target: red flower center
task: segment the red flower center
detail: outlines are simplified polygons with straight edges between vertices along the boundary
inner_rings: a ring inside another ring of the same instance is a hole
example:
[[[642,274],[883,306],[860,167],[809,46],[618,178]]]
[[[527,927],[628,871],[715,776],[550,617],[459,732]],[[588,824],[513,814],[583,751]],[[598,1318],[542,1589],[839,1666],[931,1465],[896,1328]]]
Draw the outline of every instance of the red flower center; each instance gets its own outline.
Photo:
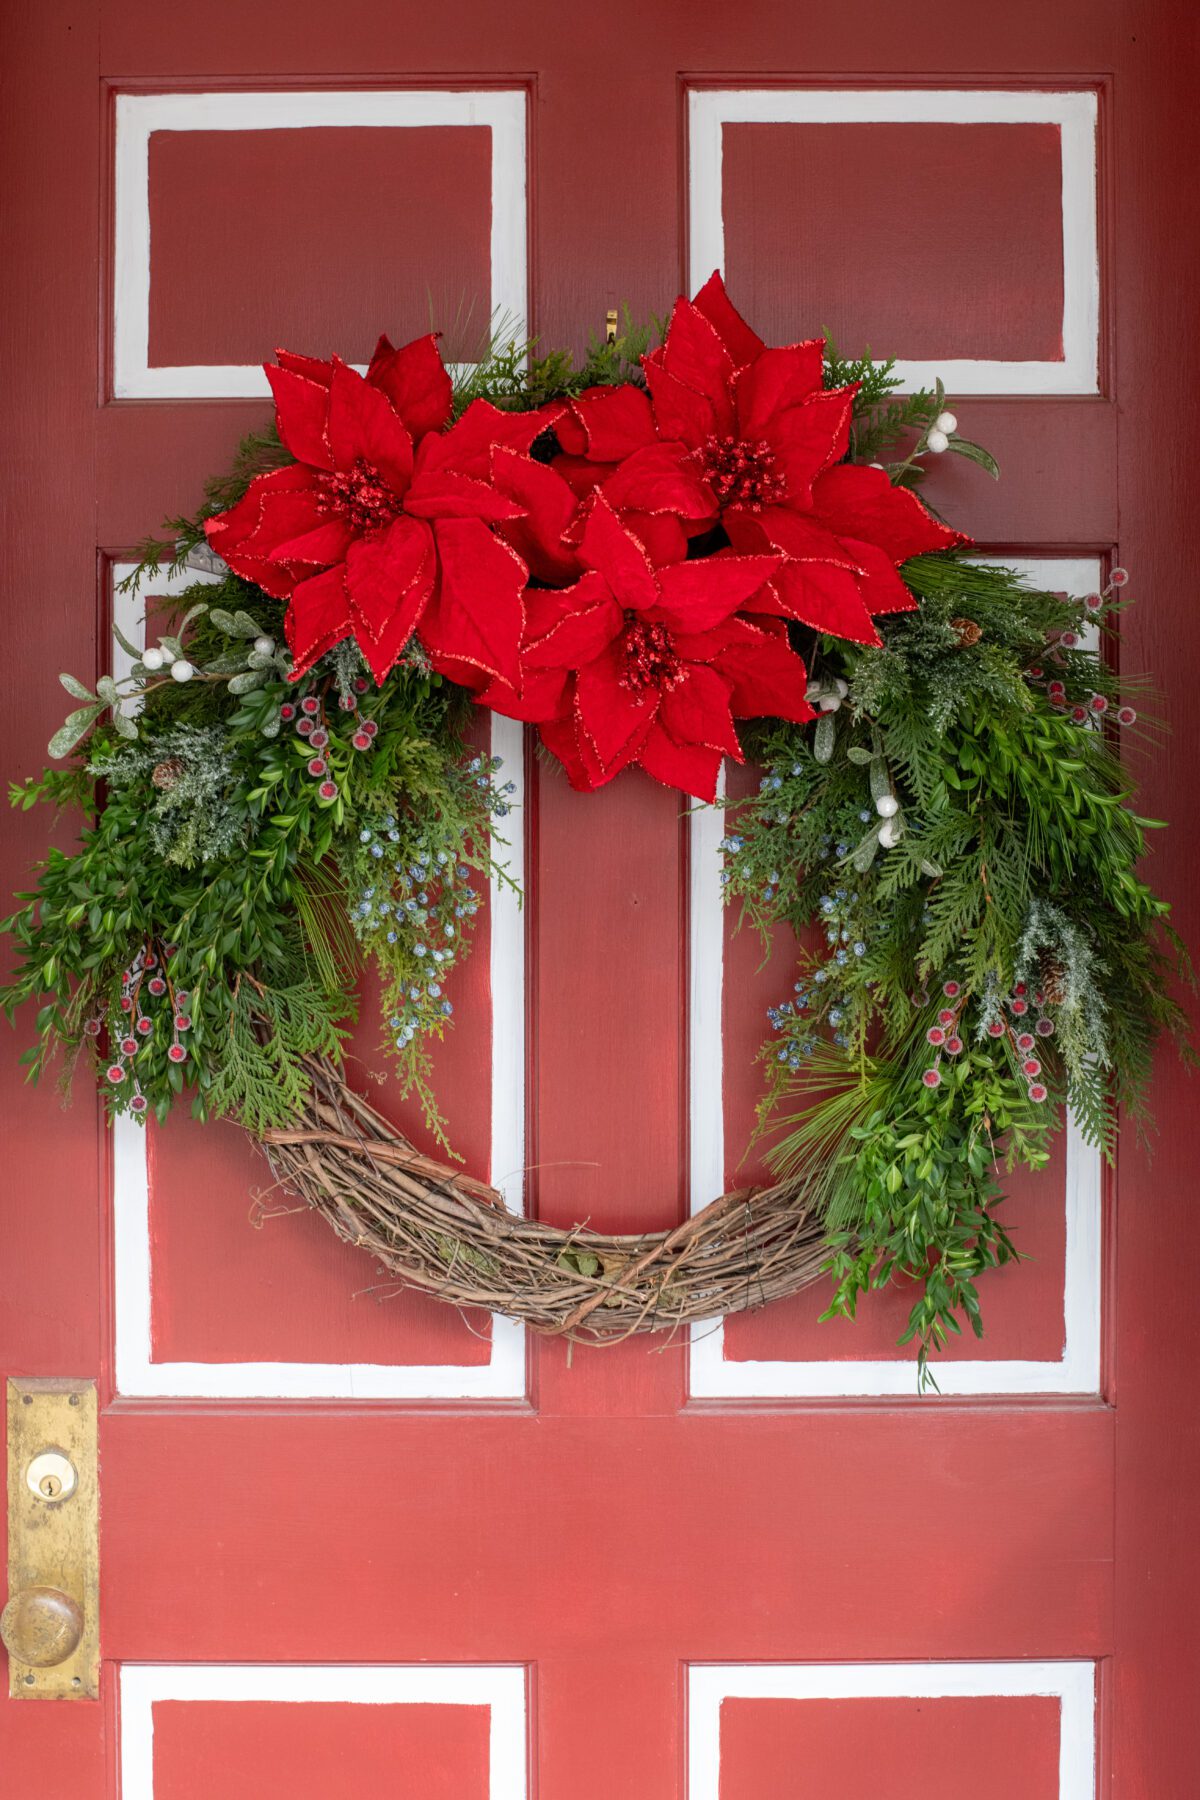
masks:
[[[650,688],[668,692],[683,679],[684,671],[670,632],[661,623],[647,623],[634,612],[628,610],[625,615],[626,624],[620,647],[624,666],[619,679],[620,685],[639,694]]]
[[[360,457],[349,470],[317,473],[318,507],[322,511],[346,518],[357,530],[368,531],[384,527],[403,511],[403,502],[388,485],[376,467]]]
[[[746,442],[731,436],[710,435],[696,454],[704,476],[712,487],[720,507],[740,507],[750,511],[760,511],[764,506],[781,503],[786,496],[786,478],[777,468],[774,452],[765,441]]]

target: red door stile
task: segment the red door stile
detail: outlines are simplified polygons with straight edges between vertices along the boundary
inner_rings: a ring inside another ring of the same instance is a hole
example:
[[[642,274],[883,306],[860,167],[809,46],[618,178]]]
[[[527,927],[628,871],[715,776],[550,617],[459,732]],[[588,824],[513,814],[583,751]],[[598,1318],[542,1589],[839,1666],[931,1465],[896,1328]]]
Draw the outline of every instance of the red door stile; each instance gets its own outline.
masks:
[[[1190,1093],[1166,1056],[1153,1097],[1160,1130],[1152,1163],[1128,1133],[1104,1200],[1100,1377],[1055,1394],[1019,1391],[1012,1366],[1056,1356],[1064,1313],[1054,1233],[1039,1267],[1003,1271],[984,1300],[995,1386],[926,1400],[869,1385],[892,1340],[877,1321],[811,1331],[819,1295],[726,1329],[721,1363],[783,1368],[774,1395],[746,1380],[708,1392],[684,1337],[591,1349],[527,1337],[524,1390],[493,1397],[123,1393],[117,1376],[110,1140],[82,1083],[65,1112],[52,1086],[24,1087],[14,1037],[0,1061],[8,1162],[0,1365],[8,1375],[94,1375],[101,1383],[101,1705],[0,1701],[0,1791],[47,1800],[337,1800],[392,1779],[425,1800],[775,1800],[812,1788],[840,1800],[940,1792],[949,1766],[985,1800],[1191,1800],[1196,1750],[1185,1683],[1200,1572],[1187,1505],[1200,1468],[1191,1416]],[[272,315],[290,348],[365,354],[354,334],[423,330],[426,297],[526,263],[530,327],[546,347],[583,343],[623,303],[641,320],[696,283],[717,231],[732,292],[775,342],[828,328],[920,362],[986,365],[952,397],[962,432],[995,452],[1002,481],[948,456],[930,475],[928,498],[990,557],[1133,572],[1122,662],[1155,672],[1172,735],[1133,756],[1147,814],[1174,822],[1156,845],[1154,879],[1190,943],[1200,944],[1194,861],[1197,630],[1188,562],[1185,406],[1195,387],[1196,133],[1180,65],[1194,36],[1179,0],[1005,1],[981,19],[937,0],[922,10],[612,3],[600,19],[542,0],[436,9],[363,0],[164,8],[147,0],[69,0],[6,18],[8,516],[2,596],[8,688],[0,719],[6,778],[33,773],[59,717],[56,672],[107,669],[111,571],[162,518],[187,510],[270,404],[234,381],[176,393],[164,368],[243,368]],[[524,1079],[525,1204],[543,1217],[629,1231],[675,1223],[694,1200],[696,833],[684,801],[636,772],[580,797],[526,735],[522,773],[524,1024],[504,1050]],[[416,1302],[351,1297],[378,1280],[313,1219],[279,1218],[254,1235],[241,1150],[180,1135],[161,1156],[149,1215],[155,1323],[165,1358],[259,1362],[480,1366],[479,1339]],[[116,102],[121,95],[312,94],[513,94],[524,119],[524,198],[489,184],[495,140],[347,127],[239,152],[237,130],[163,131],[148,158],[147,368],[162,392],[116,397],[113,326]],[[742,1180],[763,1009],[793,978],[724,936],[724,1178]],[[454,1133],[480,1163],[492,1138],[487,934],[440,1070]],[[1094,101],[1098,312],[1090,327],[1097,379],[1058,369],[1079,354],[1079,189],[1069,203],[1054,106],[1075,131]],[[43,820],[16,812],[4,823],[2,877],[11,892],[42,851]],[[824,1357],[868,1368],[865,1394],[813,1392],[803,1370]],[[1016,111],[969,141],[971,94]],[[1062,1206],[1058,1168],[1013,1207]],[[908,97],[876,119],[860,95]],[[355,1045],[377,1075],[372,1020]]]

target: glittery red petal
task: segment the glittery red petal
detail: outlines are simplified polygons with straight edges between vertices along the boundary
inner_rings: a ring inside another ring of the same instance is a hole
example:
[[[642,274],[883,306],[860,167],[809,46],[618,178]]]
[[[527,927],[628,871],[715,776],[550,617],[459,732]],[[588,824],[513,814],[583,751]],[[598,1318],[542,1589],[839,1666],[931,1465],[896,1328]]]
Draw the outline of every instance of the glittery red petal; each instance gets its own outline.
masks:
[[[765,348],[736,376],[735,397],[739,432],[744,437],[758,437],[776,413],[822,390],[824,339],[813,339],[787,347]]]
[[[734,510],[724,516],[723,522],[733,545],[741,551],[759,551],[772,546],[785,553],[790,559],[823,561],[842,568],[856,569],[855,561],[839,538],[810,516],[785,507],[768,507],[756,514]]]
[[[299,564],[273,564],[268,560],[276,545],[314,528],[321,518],[314,489],[312,472],[304,465],[297,464],[254,478],[242,500],[228,511],[206,522],[205,535],[212,549],[226,561],[234,572],[256,582],[275,597],[286,598],[309,569]]]
[[[522,516],[503,522],[499,533],[516,549],[537,579],[559,586],[574,581],[580,569],[575,551],[562,540],[576,512],[577,500],[573,490],[552,467],[502,447],[493,452],[493,481],[498,493],[521,509]]]
[[[549,466],[565,481],[579,500],[587,498],[613,471],[614,465],[607,465],[591,462],[581,456],[563,455],[554,458]]]
[[[764,716],[785,718],[803,724],[817,715],[805,698],[807,673],[803,659],[790,648],[782,622],[766,621],[756,625],[743,618],[734,618],[701,639],[677,638],[679,655],[712,663],[730,685],[730,706],[735,717]]]
[[[356,637],[360,648],[378,683],[382,683],[409,642],[426,609],[432,585],[433,558],[431,554],[411,585],[392,608],[387,621],[377,635],[373,635],[361,621],[358,608],[353,607],[356,623]]]
[[[617,513],[633,509],[642,514],[665,513],[699,524],[716,518],[711,492],[701,478],[683,443],[662,443],[637,450],[619,463],[603,484],[604,497]]]
[[[338,566],[301,582],[294,591],[285,619],[285,631],[293,659],[292,679],[300,677],[335,644],[351,632],[351,619],[342,566]]]
[[[721,273],[715,270],[694,297],[693,305],[714,327],[729,353],[734,364],[740,366],[748,363],[761,354],[765,347],[764,342],[742,317],[729,300]]]
[[[819,561],[787,562],[771,583],[775,600],[756,600],[756,610],[779,613],[802,622],[819,631],[859,643],[876,645],[881,642],[859,590],[857,576],[849,571]]]
[[[404,496],[413,470],[413,445],[407,430],[386,396],[336,357],[330,393],[328,435],[335,468],[347,470],[360,460],[379,470],[397,496]]]
[[[430,526],[402,515],[386,528],[355,539],[346,553],[346,587],[354,610],[360,642],[380,639],[399,608],[409,616],[409,632],[432,592],[434,551]]]
[[[630,383],[617,386],[600,386],[586,390],[570,402],[566,413],[554,426],[564,452],[584,456],[593,461],[617,462],[656,440],[655,424],[647,393]]]
[[[912,491],[894,486],[885,471],[845,463],[824,473],[813,486],[813,513],[838,536],[859,539],[880,547],[896,565],[916,554],[959,546],[971,542],[967,536],[935,521]]]
[[[703,746],[737,756],[740,750],[730,709],[730,686],[715,668],[697,664],[686,667],[682,679],[662,696],[658,720],[678,744]]]
[[[659,588],[644,547],[620,522],[601,494],[596,494],[582,535],[581,558],[586,565],[597,570],[603,575],[617,600],[622,606],[643,609],[654,606],[659,601]]]
[[[286,368],[268,364],[264,368],[275,399],[277,429],[282,442],[298,460],[314,467],[328,470],[334,466],[328,438],[329,387]]]
[[[475,697],[477,703],[505,716],[529,723],[539,723],[555,719],[562,712],[569,676],[565,669],[532,669],[526,665],[520,697],[509,684],[493,679]]]
[[[721,622],[747,603],[780,568],[780,558],[772,556],[748,557],[722,553],[713,556],[664,567],[658,571],[661,600],[653,615],[674,631],[703,631]]]
[[[406,511],[422,519],[479,519],[493,522],[521,518],[524,508],[498,491],[491,482],[444,468],[421,470],[418,460],[418,470],[405,497]]]
[[[715,327],[692,303],[681,297],[676,302],[662,349],[661,367],[669,376],[709,401],[718,434],[732,431],[734,420],[732,389],[735,363]]]
[[[634,756],[656,717],[660,701],[660,692],[652,687],[638,691],[620,684],[624,668],[619,646],[613,645],[595,661],[579,671],[575,686],[575,706],[578,725],[602,766],[613,774]]]
[[[491,452],[498,446],[525,452],[545,427],[538,412],[520,413],[502,411],[484,400],[475,400],[448,431],[427,436],[422,441],[418,466],[422,470],[449,469],[485,482],[491,479]]]
[[[649,357],[643,363],[658,431],[663,440],[680,441],[690,448],[699,448],[710,435],[728,430],[729,423],[707,397],[690,388]]]
[[[622,519],[645,549],[650,562],[657,568],[666,563],[680,562],[686,559],[688,552],[688,535],[680,518],[668,513],[643,513],[631,509],[624,512]]]
[[[812,486],[814,479],[845,455],[848,447],[852,405],[852,390],[842,389],[817,394],[774,415],[763,427],[762,436],[771,448],[778,468],[786,480],[786,504],[807,510],[811,503]]]
[[[527,622],[523,653],[524,664],[531,669],[578,669],[597,658],[621,632],[624,617],[601,576],[588,571],[573,588],[552,593],[531,593],[527,599]]]
[[[519,648],[525,619],[522,596],[528,570],[515,552],[474,519],[440,519],[434,527],[439,564],[439,583],[422,625],[422,637],[437,668],[441,657],[473,666],[490,676],[500,677],[519,691],[521,683]]]
[[[914,610],[918,604],[917,598],[905,584],[887,552],[877,546],[853,539],[841,539],[844,552],[855,561],[859,568],[858,586],[865,605],[872,616]]]
[[[276,349],[276,360],[280,367],[294,374],[300,375],[323,386],[328,387],[332,379],[333,365],[331,360],[315,358],[281,349]]]
[[[328,519],[313,528],[277,544],[269,554],[269,561],[307,565],[313,568],[324,568],[343,560],[347,549],[354,537],[354,532],[348,523],[341,519]]]
[[[563,716],[540,723],[540,735],[543,743],[562,764],[572,787],[578,791],[590,792],[609,779],[593,758],[590,765],[585,760],[579,741],[573,710],[568,710]]]
[[[723,757],[722,752],[697,745],[678,743],[660,726],[650,733],[638,753],[637,762],[647,773],[664,785],[678,789],[702,801],[711,803],[715,799],[717,781]],[[743,760],[739,750],[737,760]]]
[[[437,333],[430,333],[395,350],[385,335],[380,338],[367,372],[367,380],[386,395],[415,443],[428,433],[441,430],[451,416],[452,384],[437,347]]]

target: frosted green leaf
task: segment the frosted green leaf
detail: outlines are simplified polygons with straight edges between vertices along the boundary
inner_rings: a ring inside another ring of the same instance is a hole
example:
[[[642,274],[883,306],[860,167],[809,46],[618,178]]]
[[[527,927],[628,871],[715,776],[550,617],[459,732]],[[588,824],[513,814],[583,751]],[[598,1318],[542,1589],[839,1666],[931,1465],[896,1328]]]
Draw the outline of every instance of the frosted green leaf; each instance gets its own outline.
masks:
[[[66,757],[86,734],[104,708],[100,705],[93,704],[71,712],[50,740],[47,754],[56,759]]]

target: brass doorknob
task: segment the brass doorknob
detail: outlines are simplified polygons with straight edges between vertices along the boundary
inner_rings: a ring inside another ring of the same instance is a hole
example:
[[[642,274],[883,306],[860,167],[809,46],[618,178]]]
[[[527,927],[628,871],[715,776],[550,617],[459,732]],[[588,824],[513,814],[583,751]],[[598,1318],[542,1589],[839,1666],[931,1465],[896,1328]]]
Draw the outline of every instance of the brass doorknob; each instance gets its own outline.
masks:
[[[32,1586],[12,1595],[0,1615],[0,1638],[13,1659],[32,1667],[51,1667],[66,1661],[79,1645],[85,1628],[82,1609],[73,1598],[57,1589],[45,1586]]]

